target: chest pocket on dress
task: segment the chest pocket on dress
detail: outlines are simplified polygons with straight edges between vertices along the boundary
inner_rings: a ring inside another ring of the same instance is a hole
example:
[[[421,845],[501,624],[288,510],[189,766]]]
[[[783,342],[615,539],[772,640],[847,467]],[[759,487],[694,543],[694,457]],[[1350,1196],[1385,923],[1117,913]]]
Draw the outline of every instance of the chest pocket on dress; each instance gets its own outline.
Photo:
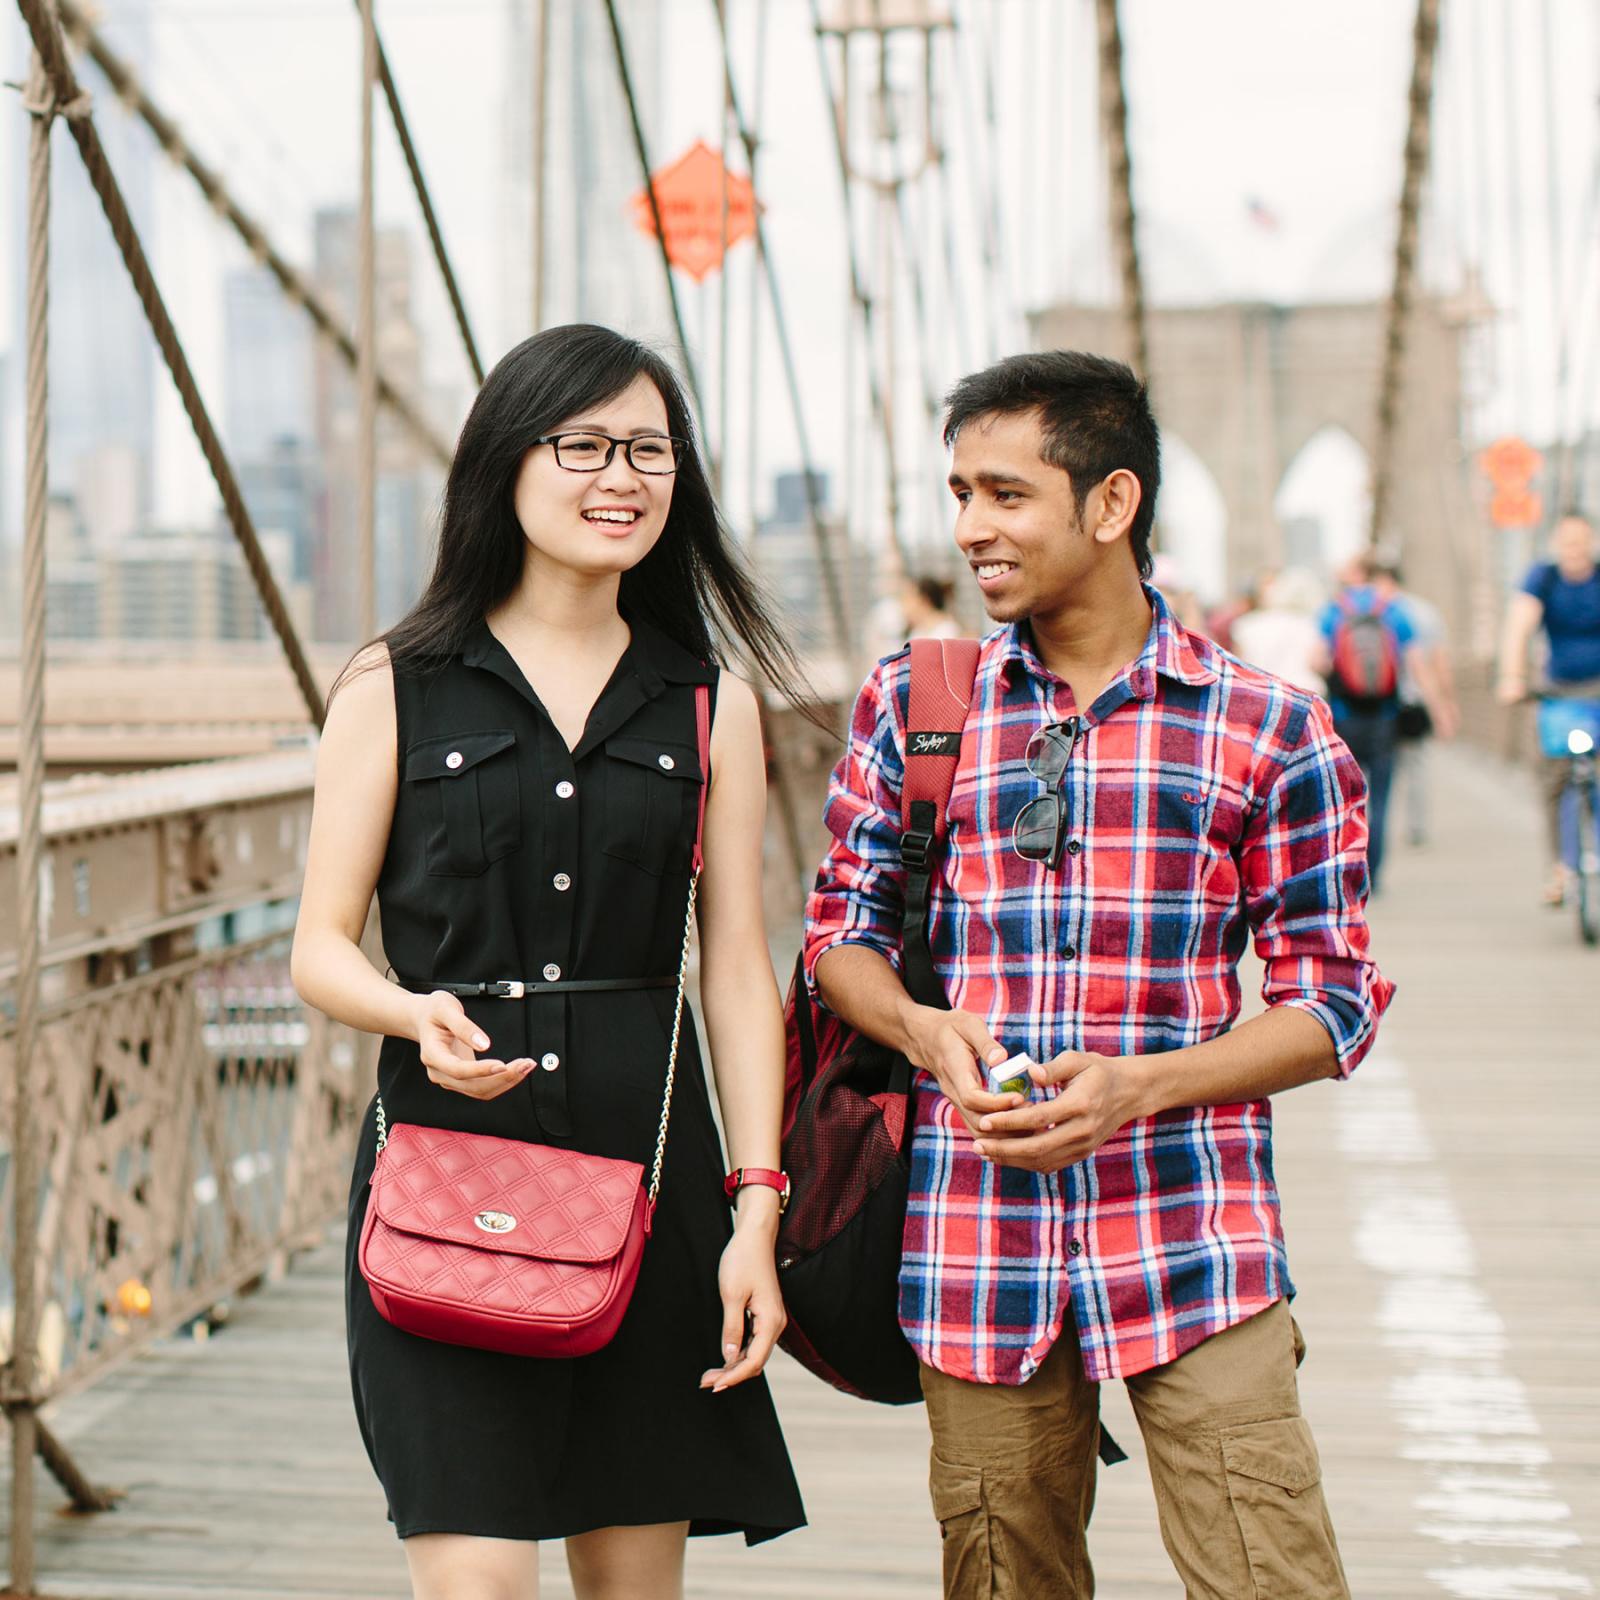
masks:
[[[605,741],[605,795],[602,846],[605,852],[658,875],[689,856],[701,775],[698,754],[694,746],[636,736],[617,736]]]
[[[514,852],[521,843],[520,791],[516,759],[516,734],[510,730],[485,730],[433,737],[413,743],[405,753],[404,776],[418,802],[424,820],[426,869],[430,875],[473,876],[483,872],[489,864]]]

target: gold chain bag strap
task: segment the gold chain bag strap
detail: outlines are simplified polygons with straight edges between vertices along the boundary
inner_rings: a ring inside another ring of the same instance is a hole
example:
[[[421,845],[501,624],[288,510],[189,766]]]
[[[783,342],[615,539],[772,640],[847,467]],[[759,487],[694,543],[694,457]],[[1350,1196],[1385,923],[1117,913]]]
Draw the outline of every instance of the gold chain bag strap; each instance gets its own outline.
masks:
[[[537,1357],[569,1357],[592,1353],[613,1338],[630,1300],[659,1196],[681,1035],[690,940],[703,858],[705,805],[710,773],[710,686],[696,685],[696,716],[701,782],[668,1064],[649,1186],[641,1164],[527,1142],[403,1123],[388,1125],[380,1097],[376,1106],[378,1150],[358,1251],[358,1263],[380,1316],[410,1333],[450,1343]]]

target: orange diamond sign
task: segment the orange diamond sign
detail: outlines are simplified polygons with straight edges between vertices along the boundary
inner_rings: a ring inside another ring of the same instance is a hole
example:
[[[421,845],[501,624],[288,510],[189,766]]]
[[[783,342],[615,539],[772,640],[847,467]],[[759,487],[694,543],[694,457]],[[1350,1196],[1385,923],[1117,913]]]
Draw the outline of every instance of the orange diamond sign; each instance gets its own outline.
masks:
[[[1535,526],[1544,514],[1542,498],[1531,486],[1532,480],[1543,466],[1543,456],[1525,441],[1515,436],[1504,436],[1479,452],[1478,463],[1494,488],[1489,510],[1490,520],[1498,528],[1511,529]]]
[[[751,237],[755,231],[757,204],[750,178],[728,170],[718,152],[698,140],[682,157],[651,177],[661,217],[668,259],[698,282],[722,265],[724,233],[724,183],[727,197],[726,240],[730,246]],[[656,230],[648,193],[641,188],[631,202],[635,224],[646,236],[655,237]]]

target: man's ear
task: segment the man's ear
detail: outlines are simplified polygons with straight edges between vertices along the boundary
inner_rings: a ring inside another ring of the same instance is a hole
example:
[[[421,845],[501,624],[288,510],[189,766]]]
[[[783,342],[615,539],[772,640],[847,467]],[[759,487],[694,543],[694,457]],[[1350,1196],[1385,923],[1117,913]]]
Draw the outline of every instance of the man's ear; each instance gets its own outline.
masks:
[[[1092,536],[1097,542],[1109,544],[1127,536],[1142,500],[1142,489],[1137,476],[1127,469],[1116,469],[1092,490],[1085,508],[1085,521]]]

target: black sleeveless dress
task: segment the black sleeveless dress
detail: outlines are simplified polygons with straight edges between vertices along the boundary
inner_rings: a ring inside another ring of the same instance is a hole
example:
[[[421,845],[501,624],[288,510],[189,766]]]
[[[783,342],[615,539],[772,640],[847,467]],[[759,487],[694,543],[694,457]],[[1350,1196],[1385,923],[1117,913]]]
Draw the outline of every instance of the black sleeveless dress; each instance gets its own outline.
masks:
[[[802,1504],[764,1378],[715,1394],[698,1388],[701,1372],[721,1364],[718,1265],[732,1222],[720,1185],[724,1169],[692,1016],[686,1008],[659,1206],[634,1295],[616,1338],[598,1353],[574,1360],[535,1360],[423,1340],[380,1318],[355,1260],[377,1145],[373,1108],[365,1113],[351,1188],[347,1250],[347,1329],[355,1408],[400,1537],[434,1531],[542,1541],[609,1526],[689,1521],[692,1534],[742,1532],[751,1544],[804,1525]],[[400,792],[377,890],[385,948],[396,978],[415,986],[496,979],[653,978],[678,971],[699,783],[693,687],[717,676],[659,631],[631,618],[632,640],[571,753],[512,657],[483,622],[444,668],[424,678],[395,674]],[[481,1102],[430,1084],[414,1041],[385,1037],[377,1075],[388,1119],[553,1144],[651,1164],[665,1082],[674,989],[640,989],[462,1001],[500,1060],[530,1056],[541,1064],[502,1097]]]

